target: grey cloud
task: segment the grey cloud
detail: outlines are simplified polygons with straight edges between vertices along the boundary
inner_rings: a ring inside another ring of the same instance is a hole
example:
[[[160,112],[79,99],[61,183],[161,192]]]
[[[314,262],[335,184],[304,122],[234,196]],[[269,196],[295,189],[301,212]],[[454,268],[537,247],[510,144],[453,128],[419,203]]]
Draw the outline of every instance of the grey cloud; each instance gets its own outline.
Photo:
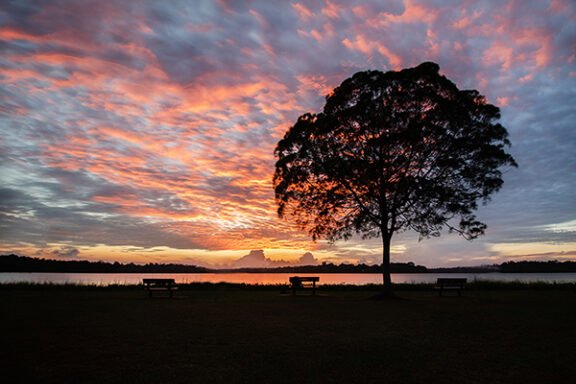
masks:
[[[145,62],[139,57],[125,51],[125,47],[115,45],[110,43],[128,43],[133,41],[136,37],[134,30],[124,23],[118,23],[112,15],[107,14],[109,9],[101,2],[95,1],[74,2],[66,1],[54,1],[49,4],[50,10],[50,16],[45,16],[38,2],[8,2],[5,12],[10,17],[4,17],[5,25],[10,26],[34,36],[47,36],[63,30],[69,33],[70,37],[78,40],[82,43],[77,46],[72,46],[68,43],[48,40],[32,43],[21,40],[6,42],[2,42],[4,52],[9,53],[26,54],[39,53],[67,55],[73,57],[96,57],[109,62],[119,64],[136,69],[141,69],[145,68]],[[68,69],[73,70],[80,70],[68,62]],[[108,28],[102,28],[102,24],[106,25],[109,21],[113,25]],[[130,8],[126,7],[122,11],[130,14]],[[116,6],[122,5],[117,2]]]
[[[207,25],[210,29],[217,11],[211,7],[200,7],[192,9],[185,9],[182,13],[182,7],[175,7],[171,4],[156,3],[148,16],[158,21],[154,26],[154,34],[147,37],[147,43],[158,59],[167,73],[177,82],[184,85],[194,82],[199,75],[213,71],[223,71],[240,72],[242,65],[242,48],[258,46],[248,38],[254,30],[258,28],[256,21],[248,14],[234,15],[221,19],[209,35],[201,31],[195,32],[189,27]],[[220,78],[223,83],[227,78]]]
[[[263,250],[251,250],[248,254],[232,262],[228,267],[235,268],[268,268],[299,265],[314,265],[318,264],[318,260],[314,257],[312,253],[308,252],[304,253],[296,262],[292,262],[281,260],[273,260],[266,257]]]
[[[269,267],[274,263],[270,259],[266,258],[262,250],[252,250],[249,254],[244,256],[233,262],[232,266],[235,268],[247,268],[251,267],[256,268],[262,268]]]
[[[208,49],[204,49],[200,46],[201,42],[188,40],[184,41],[170,40],[162,36],[157,36],[148,39],[148,44],[157,57],[165,72],[176,82],[180,84],[185,85],[193,81],[202,74],[210,70],[213,64],[212,60],[204,55],[209,54]],[[207,40],[206,45],[211,44]]]
[[[126,187],[113,185],[94,178],[82,172],[73,172],[49,168],[44,174],[47,180],[58,180],[59,182],[35,182],[26,184],[26,189],[42,192],[37,198],[19,189],[3,188],[0,192],[0,211],[5,213],[0,217],[2,232],[0,239],[8,243],[32,243],[41,246],[48,243],[71,242],[78,245],[106,244],[111,245],[135,245],[147,247],[162,245],[178,248],[196,248],[200,245],[192,239],[183,237],[167,232],[160,226],[148,223],[143,219],[120,215],[115,210],[115,205],[94,202],[90,200],[95,195],[121,196],[125,194],[138,194],[143,204],[147,203],[170,212],[192,212],[193,208],[180,199],[164,192],[151,190],[145,191],[136,190]]]
[[[51,252],[52,255],[57,257],[72,258],[76,257],[80,254],[80,250],[74,247],[70,246],[63,246]]]
[[[29,217],[0,216],[3,230],[0,239],[5,243],[11,244],[24,243],[42,246],[52,243],[72,243],[78,246],[91,246],[98,244],[124,246],[135,246],[148,247],[167,246],[175,248],[193,249],[199,248],[200,244],[191,239],[167,232],[160,226],[148,223],[142,219],[116,215],[101,217],[92,213],[98,213],[67,208],[49,207],[39,204],[33,207],[33,216]]]
[[[7,0],[2,3],[2,7],[0,9],[0,19],[4,25],[34,31],[34,34],[44,34],[48,32],[46,26],[40,25],[32,21],[32,17],[37,14],[43,9],[39,2],[32,0]]]
[[[318,261],[311,252],[307,252],[301,256],[298,260],[298,264],[303,265],[315,265],[319,262]]]

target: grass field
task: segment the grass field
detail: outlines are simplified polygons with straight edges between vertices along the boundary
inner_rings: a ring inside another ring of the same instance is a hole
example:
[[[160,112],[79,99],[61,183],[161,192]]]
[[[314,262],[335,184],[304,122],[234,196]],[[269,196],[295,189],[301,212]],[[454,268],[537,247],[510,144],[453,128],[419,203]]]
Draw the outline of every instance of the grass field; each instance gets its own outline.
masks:
[[[441,383],[574,383],[576,376],[576,293],[575,289],[469,290],[461,297],[440,297],[428,290],[399,291],[400,299],[377,301],[368,299],[375,292],[343,289],[321,290],[318,297],[280,295],[280,290],[231,286],[191,287],[181,289],[174,299],[148,298],[142,288],[20,287],[0,287],[1,335],[0,363],[2,383]]]

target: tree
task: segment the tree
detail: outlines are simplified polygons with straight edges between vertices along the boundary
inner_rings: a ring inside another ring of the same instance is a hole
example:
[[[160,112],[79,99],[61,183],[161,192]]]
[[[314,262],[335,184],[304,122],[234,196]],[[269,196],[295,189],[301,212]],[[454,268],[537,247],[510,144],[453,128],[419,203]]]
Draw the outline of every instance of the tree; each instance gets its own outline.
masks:
[[[439,235],[443,227],[455,232],[469,240],[483,234],[486,227],[474,214],[479,202],[487,203],[492,193],[500,189],[503,183],[501,167],[518,165],[506,149],[510,144],[506,129],[497,122],[500,117],[499,109],[474,90],[459,90],[450,80],[439,74],[439,65],[427,62],[413,68],[390,72],[370,71],[359,72],[346,80],[327,97],[323,112],[302,114],[274,149],[277,160],[273,179],[279,217],[292,218],[301,229],[307,230],[313,239],[326,238],[332,241],[349,238],[356,233],[366,238],[381,237],[383,244],[382,274],[385,294],[392,294],[390,270],[390,247],[393,234],[406,230],[414,230],[423,238]]]

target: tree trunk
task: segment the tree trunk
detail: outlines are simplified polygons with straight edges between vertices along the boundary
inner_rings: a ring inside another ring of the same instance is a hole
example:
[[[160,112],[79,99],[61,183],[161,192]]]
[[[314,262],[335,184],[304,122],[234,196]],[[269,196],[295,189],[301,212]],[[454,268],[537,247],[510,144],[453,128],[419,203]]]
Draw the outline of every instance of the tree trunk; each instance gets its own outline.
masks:
[[[391,278],[390,254],[391,240],[391,234],[382,233],[383,247],[382,273],[383,275],[383,297],[389,297],[393,296],[393,290]]]

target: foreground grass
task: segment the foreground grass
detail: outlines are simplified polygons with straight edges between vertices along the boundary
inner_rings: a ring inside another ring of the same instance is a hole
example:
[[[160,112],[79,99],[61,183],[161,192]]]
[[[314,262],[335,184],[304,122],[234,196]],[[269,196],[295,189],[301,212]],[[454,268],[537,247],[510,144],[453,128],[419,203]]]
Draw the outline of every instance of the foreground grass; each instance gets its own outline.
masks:
[[[447,382],[474,383],[573,383],[576,371],[573,359],[576,342],[576,291],[572,289],[473,289],[458,297],[439,297],[427,289],[399,291],[400,300],[377,301],[367,299],[375,292],[358,289],[324,289],[319,297],[283,296],[279,289],[222,285],[192,285],[182,288],[175,299],[148,299],[141,287],[52,287],[14,285],[0,287],[2,343],[0,361],[3,383],[293,383],[424,383]]]

